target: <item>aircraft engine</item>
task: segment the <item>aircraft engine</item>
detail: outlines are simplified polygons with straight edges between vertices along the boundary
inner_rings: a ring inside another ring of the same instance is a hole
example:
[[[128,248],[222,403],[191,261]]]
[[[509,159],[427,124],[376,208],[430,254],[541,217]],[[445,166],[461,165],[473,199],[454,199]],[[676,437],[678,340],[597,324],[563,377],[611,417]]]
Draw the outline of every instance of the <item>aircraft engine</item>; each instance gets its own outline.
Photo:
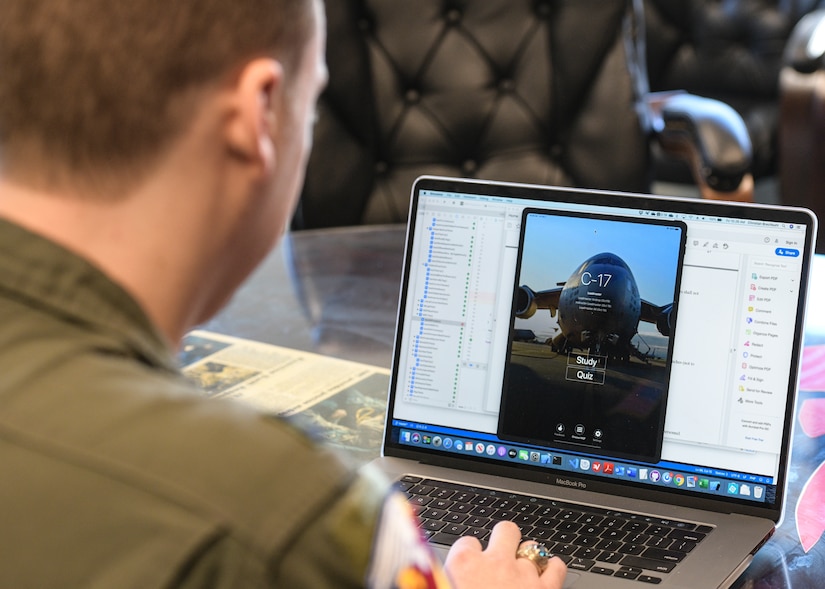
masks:
[[[523,319],[527,319],[533,316],[538,308],[535,299],[535,292],[526,286],[520,286],[517,293],[516,304],[516,317]]]
[[[673,320],[676,318],[672,316],[673,309],[673,305],[666,305],[661,311],[656,321],[656,327],[661,334],[665,336],[670,336],[673,326]]]

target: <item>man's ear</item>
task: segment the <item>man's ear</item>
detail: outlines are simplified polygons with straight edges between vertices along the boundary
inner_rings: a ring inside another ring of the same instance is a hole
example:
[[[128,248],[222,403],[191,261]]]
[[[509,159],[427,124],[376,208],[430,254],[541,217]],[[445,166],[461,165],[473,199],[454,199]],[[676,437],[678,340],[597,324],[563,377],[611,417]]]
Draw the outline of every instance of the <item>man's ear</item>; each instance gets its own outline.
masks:
[[[229,152],[235,157],[251,163],[262,163],[268,166],[274,157],[273,139],[277,131],[277,104],[280,99],[283,82],[283,68],[277,60],[266,58],[257,58],[247,63],[234,81],[230,90],[229,106],[225,123],[225,136]]]

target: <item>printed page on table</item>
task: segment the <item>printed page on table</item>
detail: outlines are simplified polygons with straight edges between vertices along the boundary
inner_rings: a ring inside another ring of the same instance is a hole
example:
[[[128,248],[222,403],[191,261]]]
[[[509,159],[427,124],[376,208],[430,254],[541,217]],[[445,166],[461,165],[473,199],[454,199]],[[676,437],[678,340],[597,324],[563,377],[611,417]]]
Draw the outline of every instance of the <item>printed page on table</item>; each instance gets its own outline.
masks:
[[[198,384],[208,397],[232,400],[247,404],[262,412],[286,418],[325,444],[344,451],[357,461],[363,463],[379,455],[385,417],[389,370],[377,367],[206,331],[198,330],[189,333],[184,339],[179,356],[183,373]]]

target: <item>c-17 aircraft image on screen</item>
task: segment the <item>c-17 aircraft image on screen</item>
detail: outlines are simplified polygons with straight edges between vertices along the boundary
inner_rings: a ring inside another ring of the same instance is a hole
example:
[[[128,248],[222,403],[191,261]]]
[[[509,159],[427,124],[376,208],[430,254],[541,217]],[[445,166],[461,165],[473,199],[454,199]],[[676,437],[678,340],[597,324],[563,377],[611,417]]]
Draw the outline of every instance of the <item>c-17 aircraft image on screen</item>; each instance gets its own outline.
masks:
[[[670,336],[673,326],[673,301],[663,305],[656,305],[641,298],[637,283],[631,270],[622,258],[610,252],[604,252],[592,256],[583,262],[564,283],[558,283],[557,287],[536,292],[526,285],[521,285],[517,293],[515,315],[521,319],[529,319],[540,309],[547,309],[558,322],[559,333],[547,341],[555,352],[567,352],[577,349],[584,349],[595,355],[603,355],[628,361],[632,355],[644,360],[645,356],[632,342],[640,321],[652,323],[663,336]]]
[[[656,219],[528,209],[523,212],[516,271],[513,284],[510,344],[506,358],[497,434],[501,439],[534,443],[573,450],[597,451],[601,455],[658,462],[661,453],[671,362],[687,226],[676,219]],[[640,333],[641,322],[653,324]],[[643,341],[649,350],[638,350]]]

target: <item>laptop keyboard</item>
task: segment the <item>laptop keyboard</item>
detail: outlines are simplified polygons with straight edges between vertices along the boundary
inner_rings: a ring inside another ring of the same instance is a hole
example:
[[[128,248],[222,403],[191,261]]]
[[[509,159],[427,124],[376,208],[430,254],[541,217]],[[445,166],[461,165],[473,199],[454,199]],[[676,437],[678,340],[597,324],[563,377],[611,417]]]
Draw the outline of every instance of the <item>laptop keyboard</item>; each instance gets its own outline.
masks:
[[[511,520],[521,528],[523,537],[544,543],[552,553],[566,562],[570,570],[585,571],[657,584],[669,573],[714,529],[710,526],[683,521],[669,520],[647,515],[616,511],[530,496],[511,494],[499,491],[406,475],[395,484],[409,496],[409,500],[420,520],[423,533],[432,543],[450,545],[461,536],[475,536],[485,547],[492,528],[498,521]]]

